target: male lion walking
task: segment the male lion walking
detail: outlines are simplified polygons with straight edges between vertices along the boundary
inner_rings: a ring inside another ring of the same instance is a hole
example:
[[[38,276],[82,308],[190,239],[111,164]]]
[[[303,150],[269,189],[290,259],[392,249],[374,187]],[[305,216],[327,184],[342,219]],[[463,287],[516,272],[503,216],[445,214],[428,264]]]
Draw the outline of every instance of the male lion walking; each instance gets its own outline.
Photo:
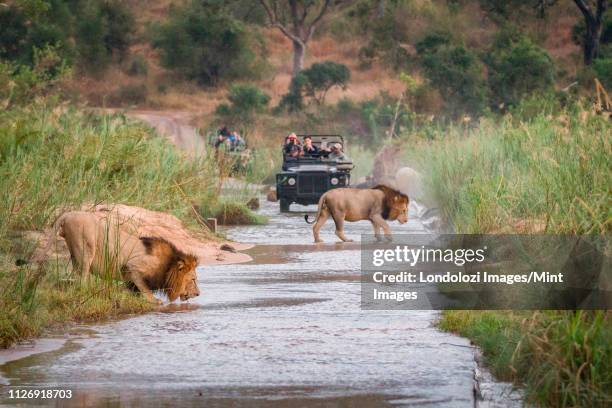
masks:
[[[352,242],[344,235],[344,221],[371,220],[376,238],[381,241],[380,228],[382,228],[386,239],[391,241],[391,232],[386,220],[398,220],[402,225],[408,221],[408,197],[398,191],[386,186],[380,185],[370,189],[340,188],[331,190],[322,195],[318,204],[318,210],[316,218],[313,222],[309,222],[308,215],[305,215],[305,221],[310,224],[314,223],[313,232],[315,243],[322,242],[319,235],[321,227],[325,224],[330,214],[334,221],[336,228],[336,234],[343,242]]]

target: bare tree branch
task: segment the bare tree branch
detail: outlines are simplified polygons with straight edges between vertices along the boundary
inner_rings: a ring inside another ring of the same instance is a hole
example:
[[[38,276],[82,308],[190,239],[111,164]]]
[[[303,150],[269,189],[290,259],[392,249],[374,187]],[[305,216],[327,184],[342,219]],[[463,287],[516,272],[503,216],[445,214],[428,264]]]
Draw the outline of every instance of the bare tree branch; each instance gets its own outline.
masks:
[[[319,13],[311,23],[307,31],[307,41],[310,39],[314,32],[314,30],[319,22],[322,18],[326,11],[330,3],[330,0],[325,0],[325,1]]]
[[[330,6],[331,0],[324,0],[320,9],[312,21],[307,22],[309,16],[316,8],[318,2],[303,0],[259,0],[259,2],[264,9],[268,17],[268,22],[269,26],[276,27],[288,38],[293,42],[294,54],[294,63],[293,74],[295,77],[303,67],[303,62],[307,44],[311,38],[317,26]],[[339,4],[342,0],[336,0],[335,4]]]
[[[274,13],[265,0],[259,0],[260,5],[261,4],[265,11],[268,16],[269,20],[272,25],[276,20],[276,10],[274,10]],[[274,5],[276,5],[276,2],[274,2]]]
[[[580,10],[586,18],[593,20],[595,20],[593,13],[590,6],[587,2],[586,0],[574,0],[575,3]]]
[[[259,0],[259,2],[262,6],[268,16],[270,26],[278,28],[283,34],[293,41],[304,44],[303,43],[302,39],[292,33],[279,21],[278,16],[278,11],[277,2],[273,1],[272,7],[264,0]]]
[[[286,27],[279,23],[274,23],[276,24],[271,25],[277,28],[286,36],[291,40],[300,44],[304,45],[304,41],[299,37],[290,32]]]

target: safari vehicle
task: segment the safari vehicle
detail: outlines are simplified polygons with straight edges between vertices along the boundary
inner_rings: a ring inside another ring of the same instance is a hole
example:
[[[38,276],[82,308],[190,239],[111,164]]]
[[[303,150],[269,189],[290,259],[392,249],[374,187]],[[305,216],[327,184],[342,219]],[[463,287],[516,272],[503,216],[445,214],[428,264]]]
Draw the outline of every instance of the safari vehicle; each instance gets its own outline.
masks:
[[[208,132],[207,137],[208,143],[215,151],[220,165],[223,164],[229,171],[230,175],[241,174],[247,172],[254,162],[255,150],[248,147],[246,143],[234,146],[229,143],[223,143],[218,146],[216,144],[218,133],[216,132]]]
[[[295,203],[304,205],[317,204],[320,197],[328,190],[341,187],[346,187],[350,185],[350,172],[354,167],[352,162],[348,161],[337,162],[320,155],[316,157],[304,156],[293,158],[285,154],[283,145],[283,163],[282,172],[276,174],[276,190],[281,212],[288,212],[291,204]],[[312,142],[320,151],[328,149],[332,144],[339,143],[346,152],[346,145],[343,137],[339,135],[308,135],[312,138]],[[303,139],[306,135],[298,135],[298,139],[303,143]]]

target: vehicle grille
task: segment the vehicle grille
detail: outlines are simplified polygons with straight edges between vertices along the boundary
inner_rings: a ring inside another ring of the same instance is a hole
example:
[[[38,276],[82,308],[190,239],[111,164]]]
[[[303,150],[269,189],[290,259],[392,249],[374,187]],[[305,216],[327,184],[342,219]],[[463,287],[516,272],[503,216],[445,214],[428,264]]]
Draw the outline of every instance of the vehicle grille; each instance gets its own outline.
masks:
[[[327,189],[327,180],[328,176],[324,173],[325,174],[298,174],[298,194],[319,194],[324,193]]]

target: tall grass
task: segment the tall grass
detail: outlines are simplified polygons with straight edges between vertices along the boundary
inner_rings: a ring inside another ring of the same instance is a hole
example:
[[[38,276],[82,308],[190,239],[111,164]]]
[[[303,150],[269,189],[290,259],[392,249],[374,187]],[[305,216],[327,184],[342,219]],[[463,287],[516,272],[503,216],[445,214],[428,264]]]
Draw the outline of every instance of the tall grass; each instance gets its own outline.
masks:
[[[140,206],[172,213],[188,223],[195,224],[192,205],[213,206],[219,169],[212,156],[189,158],[146,127],[119,115],[100,115],[88,114],[73,107],[35,103],[28,106],[0,111],[0,203],[0,346],[7,346],[23,338],[38,335],[49,326],[71,320],[95,320],[152,309],[146,301],[126,290],[118,275],[109,251],[105,264],[93,279],[82,280],[72,272],[68,261],[58,261],[38,266],[15,267],[15,259],[27,259],[36,243],[26,243],[22,231],[42,229],[51,225],[60,209],[77,208],[84,204],[106,202]]]
[[[215,162],[207,157],[188,158],[163,139],[155,136],[144,126],[130,121],[119,115],[90,115],[70,107],[51,107],[35,105],[24,108],[0,112],[0,191],[9,192],[0,198],[0,224],[5,230],[24,229],[38,229],[48,224],[56,209],[85,203],[114,202],[143,206],[155,210],[165,210],[184,218],[189,213],[190,201],[207,202],[212,199],[217,170]],[[189,195],[187,200],[181,190]]]
[[[555,116],[539,115],[526,123],[508,116],[499,121],[493,119],[483,120],[480,126],[472,131],[454,127],[446,134],[437,134],[437,142],[421,144],[418,148],[411,150],[413,158],[420,162],[428,183],[427,187],[434,200],[458,232],[492,232],[511,228],[521,221],[537,221],[546,232],[585,233],[610,233],[612,218],[610,187],[612,183],[611,139],[612,124],[603,117],[575,109]]]
[[[41,269],[35,269],[31,267],[11,268],[9,263],[5,262],[1,265],[0,276],[0,347],[7,347],[22,339],[41,335],[45,329],[73,321],[99,321],[127,314],[140,313],[154,309],[154,305],[126,290],[122,281],[110,280],[107,274],[87,280],[80,279],[70,271],[67,263],[62,263],[60,271],[48,266]]]
[[[612,123],[606,118],[575,105],[562,110],[485,119],[476,128],[454,127],[444,132],[430,131],[431,141],[423,141],[413,134],[403,135],[411,144],[410,161],[419,163],[429,194],[449,223],[459,233],[551,233],[610,234],[612,222],[612,206],[610,190],[612,183]],[[450,311],[443,314],[440,326],[470,338],[483,349],[484,355],[496,374],[524,386],[529,400],[545,407],[612,406],[612,321],[609,312],[555,312],[519,313],[507,311]]]

